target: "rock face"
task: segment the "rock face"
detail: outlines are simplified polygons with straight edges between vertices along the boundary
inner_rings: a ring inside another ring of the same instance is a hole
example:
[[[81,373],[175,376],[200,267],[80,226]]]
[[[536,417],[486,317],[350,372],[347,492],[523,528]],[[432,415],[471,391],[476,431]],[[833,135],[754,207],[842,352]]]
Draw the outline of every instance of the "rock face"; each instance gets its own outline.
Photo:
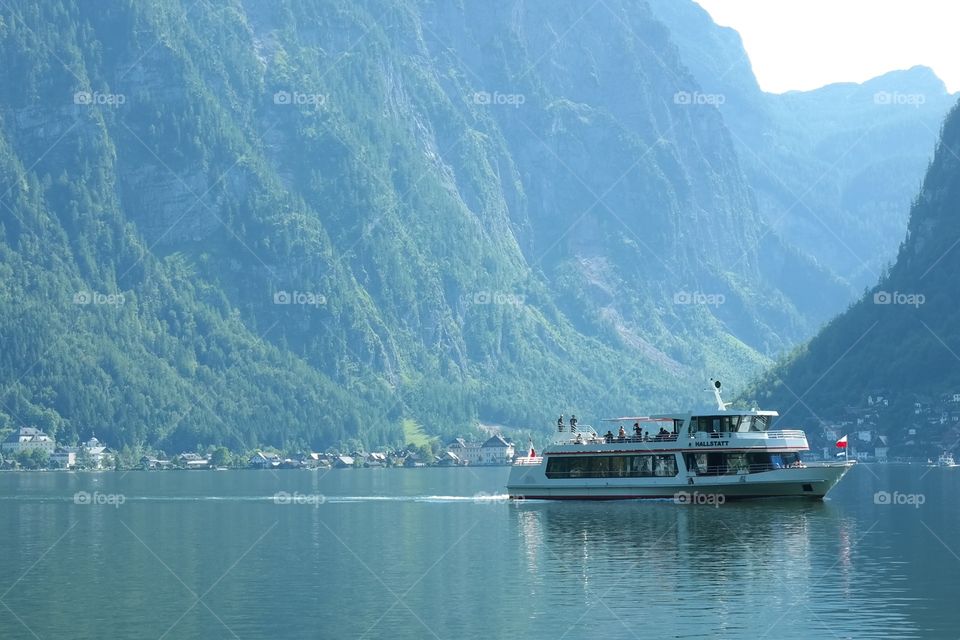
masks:
[[[1,317],[17,349],[2,351],[2,376],[10,388],[0,411],[7,423],[38,422],[49,431],[81,435],[91,425],[114,446],[157,442],[173,448],[205,443],[320,447],[343,441],[401,442],[401,420],[412,417],[432,431],[459,429],[477,420],[527,427],[541,424],[559,408],[589,415],[689,404],[710,374],[743,382],[813,330],[821,307],[839,304],[845,289],[766,224],[737,158],[737,141],[685,65],[670,32],[643,3],[611,0],[588,8],[570,1],[468,3],[375,1],[235,3],[228,7],[186,2],[98,6],[64,0],[0,13],[0,81],[23,89],[0,96],[0,168],[3,176],[1,266],[12,275]],[[72,304],[77,291],[123,295],[123,305]]]

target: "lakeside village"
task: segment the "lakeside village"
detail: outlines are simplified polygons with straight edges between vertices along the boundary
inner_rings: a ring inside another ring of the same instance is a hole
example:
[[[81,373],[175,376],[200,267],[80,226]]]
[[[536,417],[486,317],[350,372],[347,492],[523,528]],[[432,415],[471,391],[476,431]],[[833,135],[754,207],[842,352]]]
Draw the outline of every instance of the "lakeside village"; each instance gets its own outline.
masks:
[[[408,445],[405,449],[342,453],[337,451],[284,453],[266,448],[241,455],[223,447],[209,447],[204,451],[186,452],[170,457],[145,455],[135,459],[112,450],[93,435],[86,441],[72,446],[59,446],[53,437],[36,428],[20,427],[0,441],[0,470],[84,470],[127,469],[162,470],[188,469],[331,469],[401,467],[405,468],[477,466],[502,466],[511,464],[515,456],[527,454],[526,446],[518,448],[509,438],[497,432],[478,443],[455,437],[444,446],[436,439],[428,445]],[[960,445],[960,392],[931,397],[915,396],[897,412],[893,411],[893,400],[887,392],[877,391],[865,397],[859,404],[846,407],[839,419],[821,419],[805,427],[811,446],[809,458],[833,459],[836,455],[835,442],[845,436],[849,439],[846,455],[863,462],[925,463],[941,453],[953,453]]]
[[[844,437],[848,438],[845,455],[860,462],[929,464],[942,454],[955,454],[960,452],[960,392],[928,396],[912,394],[908,397],[895,397],[883,389],[868,394],[856,404],[846,406],[838,417],[828,418],[821,416],[795,428],[805,429],[811,450],[804,458],[829,460],[839,455],[835,443]]]
[[[36,428],[24,427],[15,430],[0,442],[0,470],[121,470],[132,469],[155,470],[212,469],[337,469],[399,467],[406,468],[476,466],[502,466],[511,464],[516,454],[514,443],[497,433],[480,442],[469,442],[461,438],[452,439],[445,447],[408,445],[407,449],[370,452],[356,451],[346,454],[335,452],[301,452],[288,455],[269,450],[257,450],[251,454],[237,454],[224,447],[210,447],[206,452],[184,452],[169,458],[146,455],[134,461],[110,449],[93,435],[86,441],[73,446],[59,446],[53,437]]]

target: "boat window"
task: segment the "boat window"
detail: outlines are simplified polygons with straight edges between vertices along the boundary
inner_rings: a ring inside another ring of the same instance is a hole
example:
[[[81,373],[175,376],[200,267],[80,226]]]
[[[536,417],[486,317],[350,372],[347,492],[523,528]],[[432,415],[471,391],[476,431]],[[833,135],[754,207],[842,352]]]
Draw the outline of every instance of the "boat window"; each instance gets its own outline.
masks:
[[[655,462],[655,476],[662,477],[673,477],[677,475],[677,470],[676,459],[674,455],[657,455]]]
[[[749,465],[746,458],[746,454],[742,453],[732,453],[727,456],[726,464],[727,468],[727,473],[731,474],[744,473],[749,472]]]
[[[631,467],[634,476],[639,477],[643,477],[652,476],[653,472],[653,463],[652,456],[643,455],[645,456],[632,456]]]
[[[720,425],[720,418],[711,416],[701,416],[692,420],[692,425],[695,420],[696,427],[695,431],[711,433],[719,431]]]
[[[677,475],[677,467],[674,455],[645,455],[599,456],[552,456],[548,459],[546,473],[547,477],[552,479],[565,478],[649,477],[672,477]]]
[[[732,415],[727,416],[695,416],[690,419],[690,432],[723,433],[746,432],[757,432],[766,431],[770,425],[771,416]]]
[[[691,418],[691,427],[693,431],[697,431],[711,433],[728,433],[740,430],[741,420],[742,416],[703,416]]]
[[[757,473],[790,467],[801,464],[799,453],[741,452],[722,453],[717,451],[709,453],[686,454],[685,458],[688,469],[698,475],[732,475],[740,473]]]
[[[686,465],[688,470],[698,474],[699,475],[705,475],[708,471],[708,462],[706,453],[691,453],[689,454],[685,454]]]

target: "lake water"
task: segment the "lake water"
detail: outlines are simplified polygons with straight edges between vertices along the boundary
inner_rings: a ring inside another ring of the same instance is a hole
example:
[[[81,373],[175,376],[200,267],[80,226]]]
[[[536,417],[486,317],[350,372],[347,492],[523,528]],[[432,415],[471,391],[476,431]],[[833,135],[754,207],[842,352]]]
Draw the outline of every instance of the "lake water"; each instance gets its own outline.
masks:
[[[0,638],[699,638],[957,638],[960,634],[960,512],[960,470],[860,465],[823,502],[775,501],[729,503],[721,506],[682,506],[664,502],[510,503],[502,498],[507,469],[405,469],[318,471],[27,473],[0,473]]]

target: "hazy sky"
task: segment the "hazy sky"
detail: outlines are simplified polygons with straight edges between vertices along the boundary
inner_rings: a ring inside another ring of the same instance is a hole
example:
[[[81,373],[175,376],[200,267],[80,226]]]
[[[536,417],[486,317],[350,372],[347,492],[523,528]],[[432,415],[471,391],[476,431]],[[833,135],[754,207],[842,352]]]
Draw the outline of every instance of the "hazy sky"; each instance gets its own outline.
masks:
[[[718,24],[732,27],[740,33],[759,83],[764,90],[778,93],[793,89],[810,89],[840,81],[862,81],[895,69],[904,69],[920,64],[931,67],[953,92],[960,90],[960,0],[697,0],[711,15]]]

